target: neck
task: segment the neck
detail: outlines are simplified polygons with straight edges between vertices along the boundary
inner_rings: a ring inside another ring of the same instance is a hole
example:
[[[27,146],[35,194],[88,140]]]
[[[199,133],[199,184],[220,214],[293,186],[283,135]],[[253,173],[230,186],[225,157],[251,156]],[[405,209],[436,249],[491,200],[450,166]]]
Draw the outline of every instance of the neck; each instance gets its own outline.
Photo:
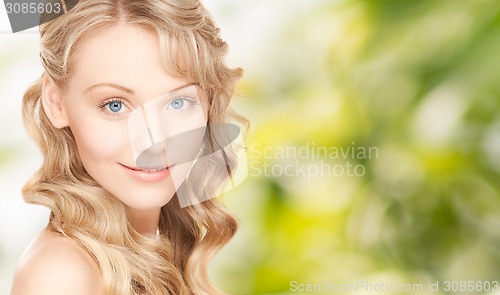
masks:
[[[145,236],[154,236],[156,235],[159,222],[160,214],[160,208],[145,209],[141,209],[129,208],[128,212],[130,222],[134,229],[140,233]]]

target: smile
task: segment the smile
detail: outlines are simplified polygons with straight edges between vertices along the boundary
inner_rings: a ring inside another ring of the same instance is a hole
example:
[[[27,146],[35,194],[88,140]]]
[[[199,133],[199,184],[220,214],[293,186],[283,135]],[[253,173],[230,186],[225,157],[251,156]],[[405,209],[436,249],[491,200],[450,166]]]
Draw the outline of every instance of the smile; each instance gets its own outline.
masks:
[[[158,168],[147,168],[132,167],[119,163],[119,164],[132,179],[142,182],[156,182],[160,181],[164,179],[170,175],[170,169],[173,165],[168,167]]]
[[[128,167],[127,165],[127,168],[135,171],[152,172],[156,172],[168,169],[170,167],[160,168],[152,168],[148,169],[140,168]]]

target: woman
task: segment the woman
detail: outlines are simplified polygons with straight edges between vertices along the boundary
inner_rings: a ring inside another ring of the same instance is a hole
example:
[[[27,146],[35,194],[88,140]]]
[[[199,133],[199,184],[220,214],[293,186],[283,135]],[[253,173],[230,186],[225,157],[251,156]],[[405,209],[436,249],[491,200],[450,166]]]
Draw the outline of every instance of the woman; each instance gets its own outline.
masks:
[[[218,132],[209,126],[229,121],[228,105],[232,97],[235,84],[241,75],[241,69],[229,69],[223,61],[227,45],[219,38],[219,30],[204,7],[196,0],[150,0],[142,1],[108,0],[90,1],[81,1],[69,12],[40,26],[41,42],[41,60],[46,72],[25,93],[23,101],[23,117],[27,128],[42,150],[44,160],[40,169],[22,189],[27,202],[46,206],[52,211],[47,228],[38,235],[26,250],[16,271],[12,289],[13,295],[38,294],[220,294],[210,283],[207,274],[207,263],[214,253],[234,235],[237,225],[234,218],[213,198],[230,170],[221,168],[235,168],[236,160],[227,149],[194,172],[197,156],[209,154],[222,149],[205,150],[224,141],[224,132]],[[146,154],[156,151],[163,155],[174,155],[159,162]],[[173,130],[154,132],[157,124],[163,127],[174,126]],[[186,200],[194,195],[204,195],[199,201]],[[141,144],[139,138],[150,138],[151,143]],[[173,137],[182,144],[168,144]],[[188,182],[184,179],[189,176],[194,181]]]

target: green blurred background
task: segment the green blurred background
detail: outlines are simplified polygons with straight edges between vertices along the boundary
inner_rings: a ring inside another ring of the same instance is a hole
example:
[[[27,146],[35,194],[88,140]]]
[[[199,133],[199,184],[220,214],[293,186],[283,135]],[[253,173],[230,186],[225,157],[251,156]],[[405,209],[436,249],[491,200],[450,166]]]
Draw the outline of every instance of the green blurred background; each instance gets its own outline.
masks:
[[[240,220],[240,229],[233,241],[218,254],[211,267],[212,275],[218,286],[231,294],[495,294],[484,290],[489,282],[500,281],[500,104],[500,13],[500,2],[491,0],[405,0],[271,1],[239,2],[206,0],[206,4],[215,16],[230,47],[229,63],[246,69],[234,107],[252,122],[246,140],[249,175],[243,184],[225,196],[225,203]],[[16,147],[1,134],[0,142],[0,174]],[[293,287],[299,284],[339,285],[342,290],[321,290],[317,292],[294,292]],[[7,282],[12,270],[11,260],[2,252],[3,280]],[[8,60],[7,47],[0,47],[0,74],[5,75]],[[350,153],[351,149],[376,151],[371,154]],[[357,289],[347,288],[352,283],[366,285]],[[440,290],[429,290],[429,285],[437,282]],[[449,291],[445,291],[446,281],[454,282]],[[349,167],[358,167],[357,173],[348,172]],[[313,154],[326,149],[329,153]]]

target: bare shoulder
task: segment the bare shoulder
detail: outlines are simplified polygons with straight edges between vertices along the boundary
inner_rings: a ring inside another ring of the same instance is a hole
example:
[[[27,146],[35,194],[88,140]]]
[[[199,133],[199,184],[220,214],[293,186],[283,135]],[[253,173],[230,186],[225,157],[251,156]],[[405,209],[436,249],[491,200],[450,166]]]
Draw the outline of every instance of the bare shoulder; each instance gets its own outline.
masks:
[[[96,263],[93,260],[79,245],[72,240],[47,230],[44,230],[36,237],[28,247],[23,254],[15,272],[12,285],[11,295],[30,295],[35,294],[40,295],[49,294],[53,295],[62,294],[73,294],[78,295],[101,294],[101,279],[99,270]]]

